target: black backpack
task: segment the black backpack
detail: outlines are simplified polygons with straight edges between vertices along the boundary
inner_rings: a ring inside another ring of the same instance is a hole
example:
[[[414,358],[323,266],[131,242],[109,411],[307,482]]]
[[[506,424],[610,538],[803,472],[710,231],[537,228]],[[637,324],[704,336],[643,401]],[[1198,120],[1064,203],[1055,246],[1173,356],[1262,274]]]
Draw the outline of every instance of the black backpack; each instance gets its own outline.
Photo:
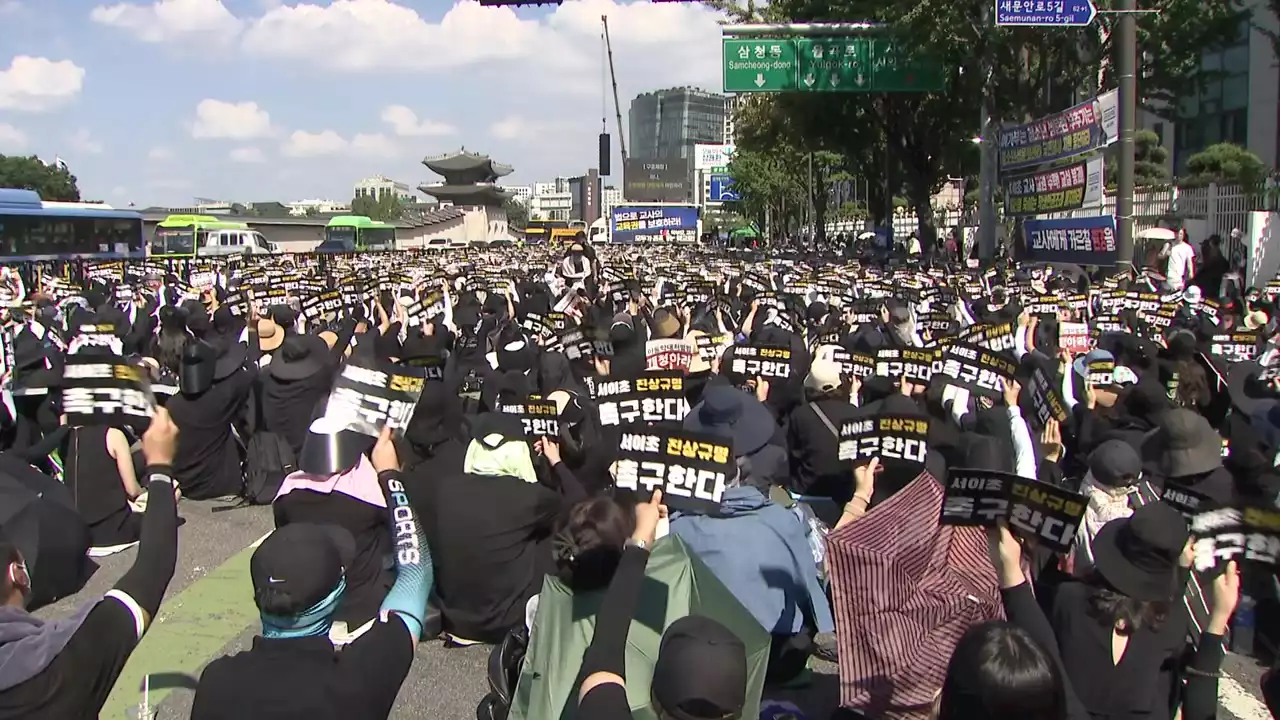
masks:
[[[253,505],[268,505],[272,503],[280,489],[286,476],[297,470],[297,461],[291,446],[278,434],[266,431],[262,431],[253,435],[249,440],[246,452],[246,465],[244,491],[244,502]]]

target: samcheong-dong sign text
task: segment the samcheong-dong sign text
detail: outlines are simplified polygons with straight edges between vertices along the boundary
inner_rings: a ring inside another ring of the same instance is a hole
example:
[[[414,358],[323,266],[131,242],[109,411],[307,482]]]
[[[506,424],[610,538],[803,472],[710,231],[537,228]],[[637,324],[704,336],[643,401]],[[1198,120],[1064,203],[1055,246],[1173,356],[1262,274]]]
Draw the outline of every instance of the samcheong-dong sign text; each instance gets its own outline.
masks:
[[[1058,113],[1053,114],[1027,124],[1003,129],[1000,133],[1000,167],[1002,172],[1011,170],[1028,168],[1089,152],[1107,146],[1118,137],[1117,101],[1114,90]]]
[[[1082,265],[1115,266],[1117,258],[1117,250],[1114,215],[1045,220],[1027,220],[1024,224],[1026,259],[1032,262],[1055,262]]]
[[[616,243],[691,242],[697,241],[698,209],[693,206],[660,206],[638,207],[619,206],[612,209],[611,217],[611,240]]]

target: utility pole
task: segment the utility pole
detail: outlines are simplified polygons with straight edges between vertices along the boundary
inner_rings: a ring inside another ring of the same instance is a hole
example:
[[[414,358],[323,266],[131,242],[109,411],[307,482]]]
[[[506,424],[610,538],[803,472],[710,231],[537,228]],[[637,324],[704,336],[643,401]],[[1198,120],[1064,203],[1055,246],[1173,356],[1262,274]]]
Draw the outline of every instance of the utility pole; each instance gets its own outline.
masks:
[[[816,223],[816,217],[814,195],[815,188],[814,183],[813,153],[810,149],[808,156],[808,207],[807,211],[809,220],[809,232],[811,242],[817,238],[818,234]]]
[[[993,95],[991,86],[992,74],[992,56],[989,42],[984,48],[981,65],[982,83],[982,96],[980,104],[979,123],[980,140],[979,209],[978,247],[980,258],[985,260],[995,257],[997,235],[997,217],[995,205],[995,194],[998,166],[997,146],[998,140],[997,131],[992,120]],[[991,24],[992,3],[982,3],[982,28],[988,28]]]
[[[1119,132],[1116,212],[1116,232],[1118,269],[1122,270],[1132,266],[1134,253],[1133,195],[1134,191],[1135,147],[1134,139],[1137,115],[1137,79],[1136,75],[1137,55],[1136,0],[1118,0],[1118,14],[1116,51],[1118,56],[1115,60],[1118,76],[1118,116]]]

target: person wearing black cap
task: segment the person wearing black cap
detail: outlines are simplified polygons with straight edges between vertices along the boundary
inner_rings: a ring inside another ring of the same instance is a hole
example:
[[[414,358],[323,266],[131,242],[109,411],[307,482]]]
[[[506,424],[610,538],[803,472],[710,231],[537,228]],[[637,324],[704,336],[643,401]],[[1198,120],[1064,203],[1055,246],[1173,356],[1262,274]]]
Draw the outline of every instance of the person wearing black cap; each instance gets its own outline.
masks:
[[[745,645],[734,633],[710,617],[688,616],[674,621],[663,633],[650,687],[650,696],[659,718],[674,720],[730,720],[740,718],[745,705],[748,675]],[[597,615],[593,639],[582,661],[577,717],[581,720],[622,720],[633,717],[626,694],[625,653],[628,632],[638,603],[646,565],[660,519],[665,513],[661,491],[655,491],[650,501],[636,506],[636,529],[626,546]]]
[[[243,484],[239,450],[231,427],[241,419],[257,372],[256,367],[245,367],[250,350],[244,343],[229,343],[224,340],[217,346],[201,341],[193,341],[184,349],[179,376],[180,394],[170,399],[166,405],[185,435],[174,464],[183,482],[183,492],[188,497],[196,500],[237,495],[242,492]]]
[[[288,334],[274,355],[273,359],[261,372],[254,391],[252,433],[271,432],[281,436],[293,450],[295,457],[300,454],[308,427],[319,414],[333,384],[346,343],[336,344],[332,351],[318,335]]]
[[[413,661],[415,646],[422,634],[427,601],[434,575],[430,549],[399,477],[400,465],[390,430],[385,428],[369,455],[388,503],[395,546],[396,582],[382,604],[380,617],[368,631],[336,653],[328,637],[334,613],[346,589],[345,575],[355,556],[354,540],[348,531],[336,526],[301,523],[286,525],[268,536],[255,551],[249,565],[255,600],[264,630],[248,651],[213,660],[202,672],[192,705],[191,720],[318,718],[387,718]]]
[[[164,409],[158,409],[142,439],[142,450],[148,466],[147,479],[151,492],[141,531],[141,541],[133,565],[105,596],[80,608],[64,619],[48,621],[32,616],[24,608],[32,584],[23,556],[13,541],[0,535],[0,643],[0,717],[58,720],[65,718],[97,717],[129,657],[157,612],[174,571],[177,558],[177,517],[172,464],[178,444],[178,429]]]

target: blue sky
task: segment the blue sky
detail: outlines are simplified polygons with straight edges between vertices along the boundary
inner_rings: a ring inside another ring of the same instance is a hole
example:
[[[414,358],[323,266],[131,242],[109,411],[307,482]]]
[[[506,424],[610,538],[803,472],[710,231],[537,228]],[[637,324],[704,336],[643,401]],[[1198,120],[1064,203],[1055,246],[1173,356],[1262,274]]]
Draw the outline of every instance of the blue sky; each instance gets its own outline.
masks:
[[[481,8],[477,3],[446,0],[181,0],[118,2],[88,0],[0,0],[0,154],[60,155],[79,178],[83,196],[116,204],[187,204],[194,197],[240,200],[349,199],[354,181],[376,173],[412,184],[436,180],[420,163],[422,157],[465,147],[516,166],[511,185],[579,174],[595,164],[602,101],[601,14],[609,15],[624,118],[631,98],[639,92],[684,84],[718,90],[720,80],[718,15],[698,4],[572,0],[557,8]],[[611,95],[606,112],[614,144],[615,180],[620,172]]]

